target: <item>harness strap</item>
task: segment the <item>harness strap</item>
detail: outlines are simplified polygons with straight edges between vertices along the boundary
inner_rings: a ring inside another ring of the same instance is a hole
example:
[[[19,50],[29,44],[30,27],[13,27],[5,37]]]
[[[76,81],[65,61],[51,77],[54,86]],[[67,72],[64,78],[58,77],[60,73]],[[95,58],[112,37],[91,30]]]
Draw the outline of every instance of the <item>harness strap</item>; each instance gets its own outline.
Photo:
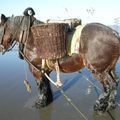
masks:
[[[49,64],[49,60],[47,59],[45,59],[45,62],[48,68],[52,70],[53,69]]]
[[[21,30],[19,38],[20,43],[22,43],[23,34],[23,30],[22,32]]]
[[[31,21],[31,17],[29,15],[28,18],[29,16],[28,20],[27,29],[21,31],[23,31],[23,36],[21,42],[24,43],[28,40],[29,32]]]
[[[25,23],[22,27],[22,30],[20,31],[19,40],[19,51],[23,52],[24,51],[25,43],[28,39],[29,35],[30,25],[31,27],[31,22],[34,22],[32,21],[30,16],[27,16],[28,17],[27,19],[25,15],[25,19],[24,17],[25,20],[22,21],[26,23],[27,20],[27,26]],[[24,59],[20,53],[19,54],[20,59]]]

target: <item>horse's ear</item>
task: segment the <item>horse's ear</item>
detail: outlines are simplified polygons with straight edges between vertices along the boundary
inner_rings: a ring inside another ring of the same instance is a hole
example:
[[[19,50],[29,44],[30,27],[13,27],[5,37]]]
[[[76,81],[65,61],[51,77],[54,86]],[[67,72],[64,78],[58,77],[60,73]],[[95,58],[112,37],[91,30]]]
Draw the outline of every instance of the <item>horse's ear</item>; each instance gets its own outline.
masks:
[[[3,14],[1,14],[1,18],[0,21],[1,23],[5,23],[7,21],[7,17]]]

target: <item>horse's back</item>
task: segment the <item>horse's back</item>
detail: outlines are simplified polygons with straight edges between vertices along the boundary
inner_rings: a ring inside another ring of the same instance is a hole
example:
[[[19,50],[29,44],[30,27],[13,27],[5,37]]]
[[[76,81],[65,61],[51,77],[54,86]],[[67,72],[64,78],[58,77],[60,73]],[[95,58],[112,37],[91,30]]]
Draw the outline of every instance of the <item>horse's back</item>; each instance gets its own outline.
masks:
[[[119,41],[117,32],[106,26],[102,24],[98,23],[89,23],[91,24],[87,24],[83,29],[81,35],[81,44],[80,42],[81,47],[81,51],[84,56],[84,57],[86,64],[90,64],[96,68],[96,70],[101,71],[102,71],[108,67],[117,57],[118,59],[119,53]]]
[[[89,37],[93,37],[91,38],[97,37],[95,35],[97,34],[100,38],[102,33],[102,38],[105,34],[106,37],[112,37],[110,36],[116,37],[114,36],[118,37],[119,36],[117,32],[109,27],[99,23],[89,23],[91,24],[87,24],[83,29],[82,32],[82,36],[81,36],[82,38],[84,34],[84,38],[85,37],[89,35]]]

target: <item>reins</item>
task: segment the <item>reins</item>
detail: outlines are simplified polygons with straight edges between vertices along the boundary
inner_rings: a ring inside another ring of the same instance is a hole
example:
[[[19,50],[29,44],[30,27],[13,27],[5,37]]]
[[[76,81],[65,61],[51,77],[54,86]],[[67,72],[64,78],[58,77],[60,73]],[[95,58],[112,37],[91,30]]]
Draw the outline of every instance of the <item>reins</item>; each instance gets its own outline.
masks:
[[[9,43],[12,45],[9,45],[9,46],[6,50],[2,52],[2,56],[3,55],[7,52],[11,51],[13,48],[17,43],[17,40],[16,43],[15,41],[13,45],[13,43]]]

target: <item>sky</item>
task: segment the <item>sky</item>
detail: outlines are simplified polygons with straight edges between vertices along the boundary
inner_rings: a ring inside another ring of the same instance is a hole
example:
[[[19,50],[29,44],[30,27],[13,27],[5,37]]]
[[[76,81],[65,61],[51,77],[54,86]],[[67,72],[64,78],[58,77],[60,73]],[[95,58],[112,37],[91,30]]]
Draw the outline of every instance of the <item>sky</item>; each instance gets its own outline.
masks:
[[[40,20],[45,22],[48,19],[58,19],[60,20],[72,18],[76,18],[81,19],[83,24],[85,23],[96,22],[102,23],[105,24],[116,24],[120,22],[120,0],[0,0],[0,14],[4,14],[7,16],[12,16],[12,15],[16,16],[23,15],[23,11],[28,7],[32,7],[35,11],[35,17]]]

